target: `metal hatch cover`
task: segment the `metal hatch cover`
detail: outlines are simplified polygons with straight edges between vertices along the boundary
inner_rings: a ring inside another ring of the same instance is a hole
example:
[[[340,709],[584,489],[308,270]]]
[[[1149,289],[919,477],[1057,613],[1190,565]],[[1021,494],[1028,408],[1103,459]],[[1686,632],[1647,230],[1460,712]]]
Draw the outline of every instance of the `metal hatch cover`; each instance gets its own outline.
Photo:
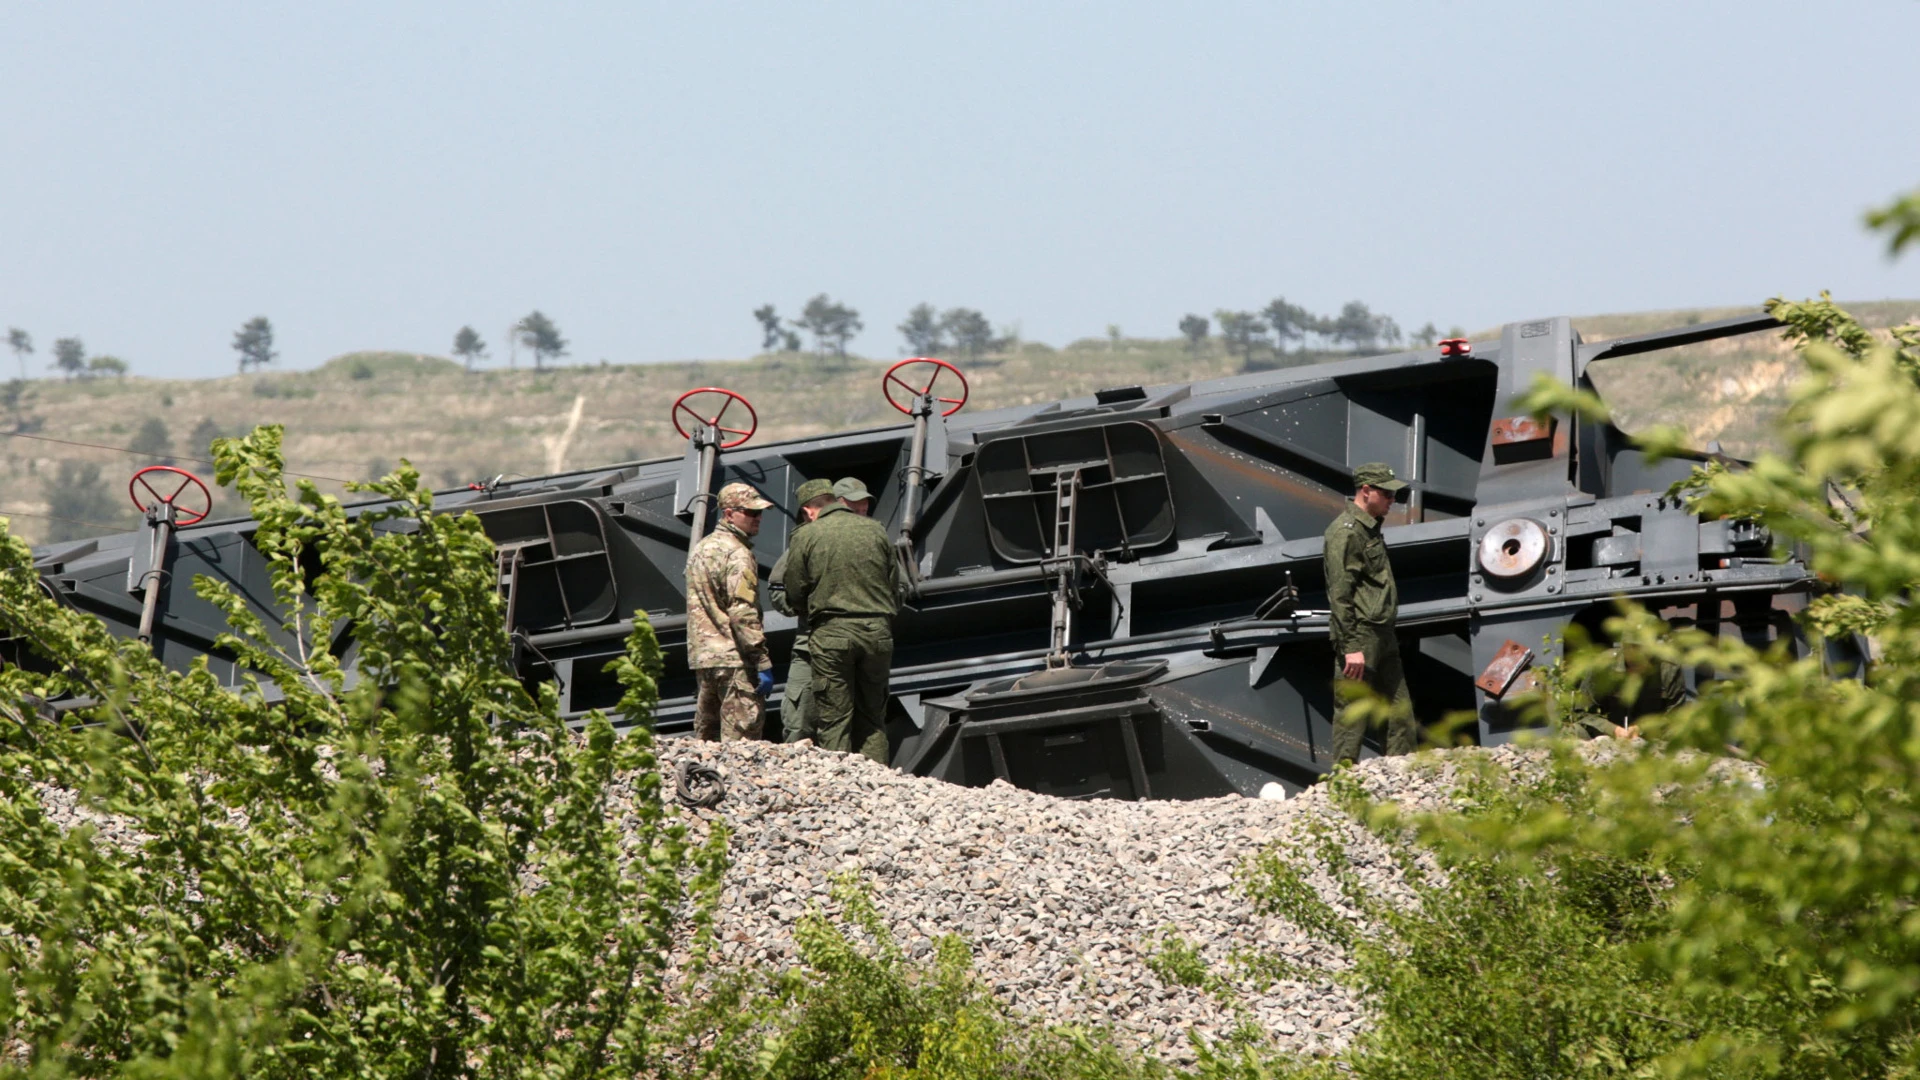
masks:
[[[1176,521],[1160,435],[1152,425],[1137,420],[1027,434],[1011,434],[981,444],[974,466],[994,552],[1013,563],[1037,563],[1051,557],[1057,480],[1061,474],[1081,473],[1076,547],[1086,553],[1130,552],[1163,544],[1173,536]]]

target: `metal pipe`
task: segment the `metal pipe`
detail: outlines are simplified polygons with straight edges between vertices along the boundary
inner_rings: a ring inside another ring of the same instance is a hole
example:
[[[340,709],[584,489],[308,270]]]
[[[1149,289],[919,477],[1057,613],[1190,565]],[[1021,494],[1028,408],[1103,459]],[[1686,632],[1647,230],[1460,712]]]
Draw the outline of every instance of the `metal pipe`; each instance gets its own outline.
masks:
[[[915,554],[913,532],[918,520],[923,489],[928,428],[934,404],[930,386],[928,392],[916,397],[912,410],[914,425],[909,458],[905,473],[906,487],[903,498],[900,532],[895,541],[897,557],[901,560],[907,579],[917,592],[921,579],[918,559]]]
[[[694,549],[706,533],[707,505],[714,499],[711,491],[713,470],[717,449],[718,435],[707,425],[701,425],[694,433],[693,438],[700,449],[697,492],[687,505],[691,515],[688,554],[690,560]]]
[[[585,643],[626,637],[634,630],[635,620],[627,619],[614,623],[568,630],[523,635],[528,642],[538,648]],[[674,630],[684,628],[687,620],[685,615],[668,615],[648,618],[649,625],[656,631]]]
[[[164,503],[164,509],[155,521],[150,563],[151,567],[143,577],[144,595],[142,613],[137,636],[141,643],[151,645],[154,627],[157,620],[160,595],[160,586],[166,575],[165,560],[173,529],[175,509],[171,503]]]

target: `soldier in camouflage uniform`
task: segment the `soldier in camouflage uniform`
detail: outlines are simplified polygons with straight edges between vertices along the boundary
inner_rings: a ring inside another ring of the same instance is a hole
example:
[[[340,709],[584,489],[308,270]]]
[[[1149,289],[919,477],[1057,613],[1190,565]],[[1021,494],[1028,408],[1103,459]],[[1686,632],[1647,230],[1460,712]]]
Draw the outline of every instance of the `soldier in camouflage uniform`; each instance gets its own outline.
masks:
[[[752,538],[759,532],[761,512],[773,505],[748,484],[735,481],[723,487],[718,497],[720,524],[694,547],[687,564],[687,642],[689,664],[699,685],[694,727],[698,738],[708,741],[759,739],[764,724],[764,698],[771,693],[773,678],[759,607],[757,565],[751,550]]]
[[[1392,705],[1387,734],[1387,755],[1409,754],[1415,749],[1418,737],[1394,626],[1397,615],[1397,590],[1380,524],[1404,484],[1387,464],[1375,462],[1362,465],[1355,470],[1356,494],[1324,533],[1324,564],[1330,612],[1330,637],[1335,651],[1335,680],[1362,681]],[[1364,722],[1346,717],[1349,710],[1344,703],[1335,710],[1333,752],[1336,762],[1351,763],[1359,759]]]
[[[786,565],[791,548],[791,540],[788,553],[784,551],[773,567],[768,582],[768,600],[775,610],[799,620],[781,703],[781,718],[785,742],[795,742],[815,735],[811,723],[811,659],[807,621],[804,612],[793,607],[785,586]],[[831,480],[815,479],[802,483],[794,494],[801,514],[796,533],[814,519],[825,506],[834,501]]]
[[[820,747],[863,754],[884,764],[890,758],[885,721],[892,652],[892,624],[902,583],[902,568],[882,525],[857,513],[849,504],[872,500],[859,480],[846,479],[834,484],[835,502],[824,508],[811,524],[798,532],[789,548],[785,580],[789,603],[808,617],[813,685],[813,724]]]

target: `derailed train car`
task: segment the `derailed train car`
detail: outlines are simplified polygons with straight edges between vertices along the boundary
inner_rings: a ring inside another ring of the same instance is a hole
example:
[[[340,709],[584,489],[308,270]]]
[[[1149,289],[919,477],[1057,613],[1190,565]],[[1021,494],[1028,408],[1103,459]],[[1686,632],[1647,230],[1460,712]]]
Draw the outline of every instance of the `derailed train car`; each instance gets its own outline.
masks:
[[[1354,465],[1386,460],[1410,485],[1384,527],[1402,598],[1399,633],[1420,720],[1471,710],[1482,744],[1511,739],[1517,721],[1504,703],[1555,657],[1562,628],[1625,595],[1710,629],[1763,641],[1794,633],[1789,615],[1816,585],[1808,568],[1752,523],[1702,520],[1663,494],[1694,462],[1651,462],[1608,424],[1532,421],[1515,404],[1538,376],[1583,386],[1592,361],[1777,328],[1761,314],[1587,345],[1564,317],[1507,325],[1497,342],[1450,341],[1424,350],[1172,385],[1114,387],[1083,399],[969,412],[961,373],[938,361],[903,361],[880,386],[908,423],[811,439],[751,445],[752,408],[730,391],[693,390],[674,407],[686,455],[438,494],[439,509],[473,511],[498,545],[501,586],[522,675],[556,682],[569,717],[614,706],[620,692],[605,668],[642,612],[658,632],[668,660],[656,726],[665,734],[690,731],[694,682],[684,663],[683,569],[689,546],[711,526],[713,492],[745,480],[773,500],[755,548],[764,575],[795,528],[793,491],[808,478],[858,476],[869,486],[915,584],[897,625],[888,725],[897,769],[977,786],[997,779],[1066,797],[1193,798],[1305,785],[1330,767],[1332,688],[1319,537],[1351,493]],[[49,592],[150,643],[170,666],[209,654],[215,671],[237,681],[233,663],[212,648],[223,620],[190,589],[198,573],[226,581],[264,610],[272,598],[248,520],[199,519],[192,483],[161,470],[134,485],[148,522],[137,532],[46,547],[35,558]],[[767,613],[777,672],[784,672],[793,621]]]

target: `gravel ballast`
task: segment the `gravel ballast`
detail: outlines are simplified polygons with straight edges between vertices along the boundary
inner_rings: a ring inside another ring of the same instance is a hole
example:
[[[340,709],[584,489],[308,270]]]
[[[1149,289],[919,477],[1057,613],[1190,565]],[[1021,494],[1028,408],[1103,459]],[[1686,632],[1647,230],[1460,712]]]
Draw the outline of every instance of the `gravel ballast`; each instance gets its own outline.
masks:
[[[1229,796],[1195,802],[1064,801],[999,783],[972,789],[900,773],[862,757],[819,750],[808,744],[665,742],[659,748],[666,773],[688,760],[716,769],[726,778],[727,797],[713,809],[683,810],[695,822],[726,821],[732,858],[717,919],[723,958],[781,968],[797,962],[792,926],[812,906],[835,911],[830,895],[836,874],[857,873],[908,955],[927,957],[938,934],[958,934],[971,945],[977,973],[1011,1009],[1051,1023],[1111,1027],[1124,1042],[1172,1061],[1192,1060],[1188,1031],[1219,1039],[1244,1020],[1260,1027],[1283,1049],[1323,1053],[1343,1047],[1364,1021],[1364,1009],[1344,988],[1327,981],[1240,987],[1240,1014],[1202,990],[1164,983],[1145,962],[1171,930],[1193,943],[1215,971],[1225,973],[1234,950],[1264,949],[1314,968],[1341,964],[1338,951],[1284,921],[1259,915],[1235,885],[1240,864],[1277,840],[1304,838],[1314,821],[1335,831],[1364,882],[1388,895],[1402,891],[1384,846],[1336,808],[1319,787],[1285,802]],[[1506,749],[1450,751],[1362,762],[1355,777],[1371,796],[1431,809],[1447,799],[1450,756],[1465,753],[1517,757]]]

